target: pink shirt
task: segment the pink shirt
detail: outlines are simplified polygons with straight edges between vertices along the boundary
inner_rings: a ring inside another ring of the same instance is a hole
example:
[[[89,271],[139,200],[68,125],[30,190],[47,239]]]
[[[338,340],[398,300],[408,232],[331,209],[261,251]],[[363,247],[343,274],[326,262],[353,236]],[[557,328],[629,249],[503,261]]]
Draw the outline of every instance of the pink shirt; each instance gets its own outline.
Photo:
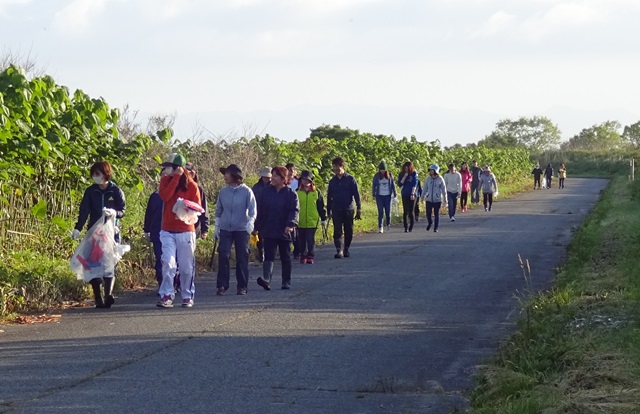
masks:
[[[462,179],[462,192],[469,192],[471,187],[472,178],[472,174],[469,170],[465,170],[463,171],[459,171],[461,175]]]

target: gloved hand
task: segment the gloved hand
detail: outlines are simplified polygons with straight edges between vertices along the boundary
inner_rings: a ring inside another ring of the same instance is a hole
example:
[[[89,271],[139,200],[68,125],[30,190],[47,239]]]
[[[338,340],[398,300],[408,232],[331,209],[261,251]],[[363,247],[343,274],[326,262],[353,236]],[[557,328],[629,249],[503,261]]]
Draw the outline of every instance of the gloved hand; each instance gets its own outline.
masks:
[[[361,209],[357,209],[355,217],[355,220],[361,220]]]
[[[217,240],[219,239],[220,231],[220,230],[219,226],[215,226],[214,229],[214,239]]]
[[[498,192],[497,190],[493,195],[495,199],[496,198],[497,198],[499,193]]]
[[[145,240],[149,242],[151,241],[150,238],[151,237],[150,233],[146,232],[145,231],[144,236]]]
[[[254,222],[251,220],[249,220],[246,225],[246,227],[245,229],[247,233],[251,234],[253,230],[254,226]]]
[[[321,226],[324,227],[326,227],[327,223],[327,220],[322,220],[321,222]]]
[[[80,231],[78,229],[74,229],[72,233],[71,234],[71,238],[74,240],[78,240],[80,235]]]
[[[107,218],[116,217],[116,212],[114,209],[106,208],[107,207],[103,208],[103,215]]]

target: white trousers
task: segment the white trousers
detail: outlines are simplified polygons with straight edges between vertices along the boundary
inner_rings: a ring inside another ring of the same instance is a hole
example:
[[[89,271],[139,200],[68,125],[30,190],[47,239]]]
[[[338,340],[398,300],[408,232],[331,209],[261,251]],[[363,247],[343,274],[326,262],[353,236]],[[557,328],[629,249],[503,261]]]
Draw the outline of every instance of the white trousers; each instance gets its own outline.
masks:
[[[193,299],[195,292],[194,277],[195,279],[195,257],[196,237],[195,232],[189,232],[173,233],[162,230],[160,233],[160,240],[162,244],[162,273],[163,279],[159,291],[160,297],[169,296],[175,299],[174,278],[179,264],[181,291],[182,299]]]

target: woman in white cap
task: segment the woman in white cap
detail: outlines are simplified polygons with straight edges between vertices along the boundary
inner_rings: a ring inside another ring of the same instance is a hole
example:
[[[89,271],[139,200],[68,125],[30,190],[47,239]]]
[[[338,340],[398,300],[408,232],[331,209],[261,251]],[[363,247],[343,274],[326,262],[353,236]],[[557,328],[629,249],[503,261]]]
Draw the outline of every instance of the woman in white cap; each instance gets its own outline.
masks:
[[[439,219],[439,213],[443,202],[447,204],[447,189],[443,178],[439,174],[439,166],[436,164],[432,164],[429,168],[429,174],[424,182],[423,189],[423,198],[426,199],[426,215],[428,222],[427,231],[429,231],[433,224],[434,232],[438,233]],[[434,217],[432,221],[432,213]]]
[[[486,211],[491,211],[494,197],[498,195],[498,188],[497,181],[493,173],[492,173],[489,165],[487,165],[483,168],[483,172],[480,176],[480,181],[479,185],[483,195],[483,204]]]
[[[180,269],[180,279],[182,302],[182,307],[192,307],[194,303],[195,285],[195,255],[196,237],[195,226],[179,219],[173,211],[175,205],[179,198],[201,205],[200,193],[197,185],[186,171],[186,160],[181,154],[172,153],[162,165],[165,175],[161,179],[158,192],[164,203],[160,236],[162,247],[162,259],[163,279],[159,290],[160,298],[156,306],[167,308],[172,307],[175,296],[174,278],[178,264]]]
[[[257,212],[256,199],[250,188],[243,183],[242,170],[234,163],[225,168],[220,168],[227,186],[221,189],[218,195],[214,234],[215,238],[220,240],[218,251],[219,255],[217,281],[217,295],[223,296],[229,288],[231,245],[235,244],[236,265],[237,295],[246,295],[247,291],[249,275],[249,237],[253,230]]]

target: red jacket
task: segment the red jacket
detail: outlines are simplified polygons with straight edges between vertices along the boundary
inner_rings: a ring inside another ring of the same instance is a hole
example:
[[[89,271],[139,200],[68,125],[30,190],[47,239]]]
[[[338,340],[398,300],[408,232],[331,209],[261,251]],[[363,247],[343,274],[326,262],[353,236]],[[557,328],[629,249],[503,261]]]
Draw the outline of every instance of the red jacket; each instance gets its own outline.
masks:
[[[459,171],[461,175],[462,179],[462,192],[469,192],[471,187],[472,180],[473,178],[471,173],[468,169],[463,171]]]
[[[162,177],[160,183],[158,192],[161,198],[164,202],[164,206],[162,216],[162,224],[161,229],[165,231],[174,232],[186,232],[195,231],[195,225],[189,225],[178,219],[172,210],[178,198],[181,198],[195,202],[201,205],[201,201],[198,186],[189,175],[185,171],[184,175],[187,179],[187,191],[181,190],[177,191],[178,184],[180,180],[181,176],[175,175]]]

